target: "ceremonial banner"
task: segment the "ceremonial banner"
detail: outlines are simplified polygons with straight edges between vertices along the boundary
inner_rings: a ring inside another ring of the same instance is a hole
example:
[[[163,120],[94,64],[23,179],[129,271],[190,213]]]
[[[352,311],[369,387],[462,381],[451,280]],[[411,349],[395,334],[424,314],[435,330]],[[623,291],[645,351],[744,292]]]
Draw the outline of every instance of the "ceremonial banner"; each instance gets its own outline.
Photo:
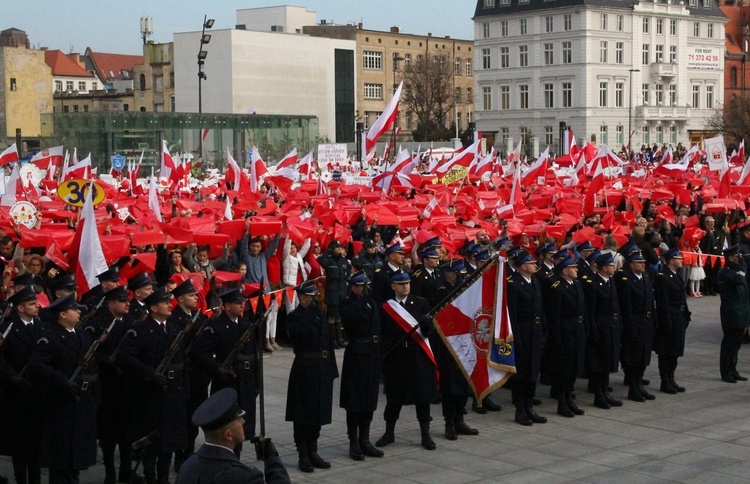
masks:
[[[463,289],[457,288],[458,295],[435,315],[436,325],[440,335],[471,387],[478,401],[505,383],[515,371],[512,337],[508,316],[507,303],[504,287],[504,258],[498,258],[482,268],[479,275],[468,280]]]
[[[705,149],[710,170],[715,171],[721,170],[723,165],[727,163],[726,152],[726,148],[724,143],[723,136],[717,136],[717,137],[705,139],[704,142]]]

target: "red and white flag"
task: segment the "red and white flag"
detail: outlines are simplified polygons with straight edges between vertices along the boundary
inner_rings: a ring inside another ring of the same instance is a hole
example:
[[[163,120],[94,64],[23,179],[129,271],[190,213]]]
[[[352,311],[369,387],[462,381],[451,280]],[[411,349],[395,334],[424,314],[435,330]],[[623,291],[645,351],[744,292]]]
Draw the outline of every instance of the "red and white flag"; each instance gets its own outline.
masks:
[[[298,156],[296,146],[292,151],[285,156],[276,166],[276,171],[287,167],[293,167],[297,164]]]
[[[250,165],[250,188],[253,193],[258,193],[260,186],[260,179],[269,172],[263,160],[260,155],[256,146],[252,146],[252,157]]]
[[[23,191],[23,186],[21,182],[20,173],[18,166],[19,165],[14,163],[11,174],[5,181],[5,192],[0,200],[0,206],[12,207],[17,201],[17,195]]]
[[[465,150],[455,154],[449,161],[436,168],[433,173],[439,177],[444,177],[453,167],[463,167],[468,168],[475,160],[478,155],[478,151],[480,143],[481,142],[477,141]]]
[[[405,333],[410,333],[412,338],[432,362],[437,373],[437,363],[428,338],[422,335],[420,329],[413,330],[420,324],[409,312],[394,299],[391,299],[383,303],[382,307],[385,311],[398,325]]]
[[[522,179],[522,186],[528,187],[534,184],[540,185],[544,185],[549,164],[548,162],[549,154],[549,145],[545,150],[531,166]]]
[[[153,173],[153,167],[150,179],[148,197],[148,205],[154,214],[157,220],[161,223],[162,219],[161,210],[159,200],[159,194],[158,194],[156,178]]]
[[[398,109],[401,92],[402,92],[403,82],[401,82],[396,91],[383,112],[372,125],[368,131],[365,138],[365,152],[368,156],[372,153],[379,138],[390,129],[395,121],[398,114]]]
[[[1,153],[0,154],[0,166],[8,165],[6,164],[10,163],[17,162],[19,161],[19,155],[17,149],[16,143],[14,143]]]
[[[746,185],[750,185],[750,177],[747,176],[750,175],[750,156],[746,161],[740,177],[737,182],[737,186]]]
[[[309,152],[306,156],[301,159],[297,164],[297,169],[300,174],[304,175],[305,179],[309,179],[313,161],[313,152]]]
[[[440,337],[461,369],[477,400],[481,400],[492,391],[502,386],[515,372],[512,330],[509,323],[507,306],[504,295],[504,263],[492,261],[475,280],[468,280],[464,287],[456,288],[460,293],[453,301],[435,315],[435,319]],[[497,356],[503,356],[502,360]]]
[[[64,159],[64,153],[63,146],[57,146],[42,150],[37,153],[31,158],[30,163],[35,164],[39,169],[49,170],[51,166],[62,166]]]
[[[520,138],[517,147],[511,152],[508,153],[508,161],[511,165],[515,162],[520,162],[520,157],[522,145],[522,138]]]
[[[92,165],[91,164],[91,156],[89,152],[89,155],[85,158],[79,162],[64,168],[62,175],[63,181],[73,179],[88,179],[91,172]]]
[[[172,156],[169,152],[166,140],[163,140],[161,155],[161,161],[159,173],[160,178],[170,178],[171,172],[177,167]]]
[[[71,267],[75,268],[75,274],[78,287],[78,295],[82,294],[99,284],[98,275],[107,270],[108,267],[102,247],[97,225],[92,199],[93,190],[87,190],[85,199],[74,238],[68,256]]]

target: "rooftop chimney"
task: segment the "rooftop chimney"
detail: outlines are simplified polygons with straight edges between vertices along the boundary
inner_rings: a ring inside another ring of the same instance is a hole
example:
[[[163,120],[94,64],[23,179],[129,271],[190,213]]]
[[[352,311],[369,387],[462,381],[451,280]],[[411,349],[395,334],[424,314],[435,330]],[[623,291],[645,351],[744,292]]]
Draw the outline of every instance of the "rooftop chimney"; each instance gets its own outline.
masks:
[[[390,33],[397,34],[399,33],[399,27],[397,26],[392,26],[390,29]]]

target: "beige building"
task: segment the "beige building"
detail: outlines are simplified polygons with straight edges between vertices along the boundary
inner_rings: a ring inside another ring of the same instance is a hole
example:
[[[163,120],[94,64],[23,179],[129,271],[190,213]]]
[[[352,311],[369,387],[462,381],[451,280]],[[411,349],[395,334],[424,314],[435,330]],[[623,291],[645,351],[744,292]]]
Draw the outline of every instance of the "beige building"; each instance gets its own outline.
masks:
[[[0,147],[9,145],[16,142],[17,130],[20,130],[22,145],[18,147],[22,157],[28,149],[39,147],[41,128],[40,114],[52,113],[53,109],[52,77],[50,68],[45,61],[45,51],[33,50],[22,47],[0,47],[0,78],[3,82],[0,86]]]
[[[175,97],[174,48],[174,43],[158,43],[149,42],[143,46],[143,63],[133,67],[134,79],[133,91],[135,103],[135,110],[151,112],[175,112]]]
[[[435,37],[430,33],[424,36],[401,33],[398,27],[392,27],[389,32],[363,29],[362,25],[333,25],[322,21],[317,25],[303,27],[303,33],[308,35],[356,41],[357,51],[355,60],[357,85],[356,90],[357,122],[364,122],[364,128],[368,129],[376,119],[390,99],[396,85],[401,81],[404,70],[430,55],[447,55],[454,66],[453,76],[456,104],[451,114],[459,130],[468,129],[468,123],[474,121],[474,102],[473,41],[453,39],[449,37]],[[416,117],[402,106],[399,124],[401,131],[399,140],[411,140],[411,129],[416,128]]]

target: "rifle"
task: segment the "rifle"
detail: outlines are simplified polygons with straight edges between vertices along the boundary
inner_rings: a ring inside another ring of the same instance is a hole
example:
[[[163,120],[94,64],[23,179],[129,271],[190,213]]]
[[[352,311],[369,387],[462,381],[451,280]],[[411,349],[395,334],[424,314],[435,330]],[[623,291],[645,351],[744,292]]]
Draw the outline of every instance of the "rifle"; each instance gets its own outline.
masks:
[[[271,311],[270,307],[263,315],[256,319],[256,321],[249,325],[247,329],[242,333],[232,349],[222,363],[221,368],[231,371],[231,366],[234,361],[244,346],[249,340],[253,332],[257,326],[263,324]]]
[[[4,322],[11,312],[13,307],[13,303],[9,302],[7,307],[0,318],[0,328]],[[6,331],[6,335],[8,334]]]
[[[103,295],[97,304],[94,309],[80,319],[75,328],[83,328],[89,319],[96,314],[103,304],[105,300],[105,298]]]
[[[11,330],[13,326],[13,322],[11,322],[5,332],[0,335],[0,346],[1,348],[3,344]],[[1,326],[2,322],[0,319],[0,324]]]
[[[205,318],[197,329],[193,337],[188,345],[185,350],[185,354],[188,355],[193,348],[193,347],[202,334],[206,324],[210,321],[213,321],[221,312],[221,306],[211,309],[212,313],[211,318]],[[201,312],[197,311],[196,315],[194,317],[194,321]]]
[[[111,324],[89,348],[82,359],[81,362],[69,379],[69,381],[77,386],[83,373],[93,359],[96,351],[101,344],[106,341],[116,322],[114,319]]]
[[[180,331],[170,345],[161,361],[155,370],[157,374],[165,375],[165,371],[179,351],[180,346],[186,335],[190,333],[198,317],[201,313],[198,310],[188,325],[186,325],[184,329]]]

